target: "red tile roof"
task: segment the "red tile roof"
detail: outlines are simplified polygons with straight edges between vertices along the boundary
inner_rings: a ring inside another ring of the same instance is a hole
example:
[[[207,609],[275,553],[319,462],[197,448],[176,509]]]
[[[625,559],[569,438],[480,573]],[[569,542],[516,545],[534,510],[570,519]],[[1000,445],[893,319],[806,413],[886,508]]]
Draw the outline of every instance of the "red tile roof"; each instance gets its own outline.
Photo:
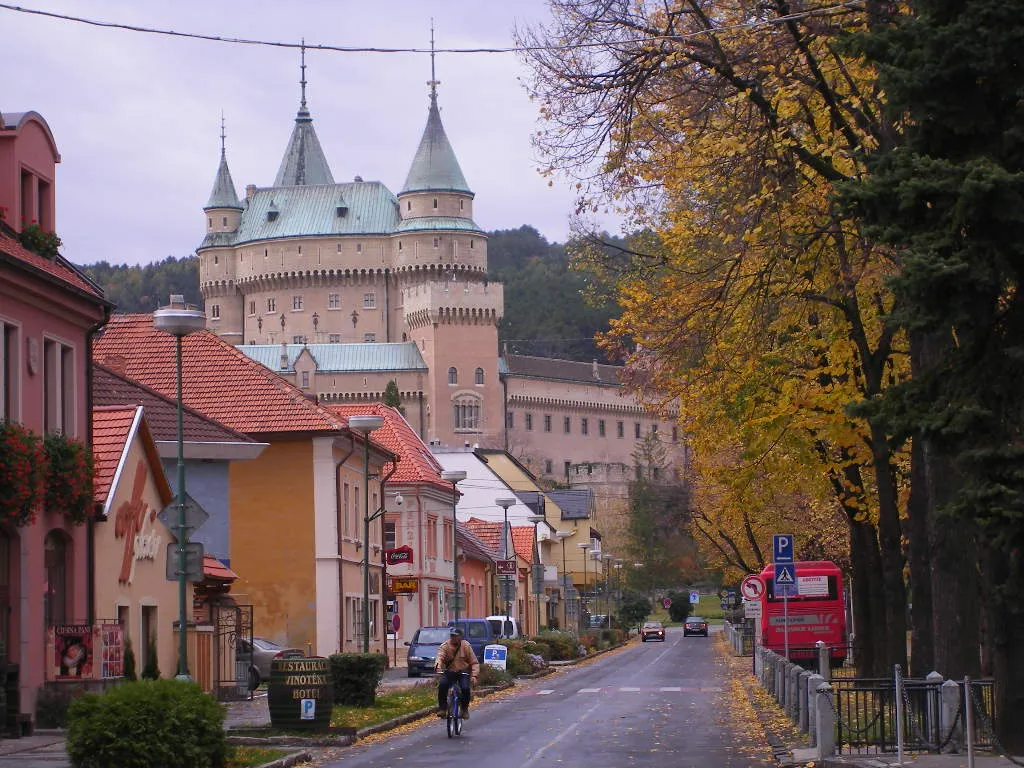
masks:
[[[533,563],[533,555],[535,535],[533,526],[514,526],[510,529],[516,554],[528,563]]]
[[[237,575],[229,568],[223,564],[215,557],[209,554],[204,554],[203,568],[204,574],[204,578],[225,581],[233,581],[237,579]]]
[[[450,492],[451,484],[441,479],[441,466],[406,420],[398,410],[379,402],[362,404],[341,404],[325,406],[335,414],[344,418],[346,424],[349,417],[359,415],[380,415],[384,420],[382,427],[369,434],[372,442],[382,445],[400,457],[395,470],[388,483],[423,483],[437,486]]]
[[[502,523],[490,521],[486,521],[478,518],[471,517],[466,521],[465,526],[489,549],[498,553],[502,552],[501,535]]]
[[[52,260],[41,256],[23,247],[17,239],[5,227],[0,229],[0,255],[5,254],[13,260],[34,271],[41,272],[73,289],[98,299],[103,299],[103,292],[67,260],[59,256]]]
[[[96,363],[93,367],[92,395],[94,406],[113,406],[140,405],[144,407],[146,421],[155,439],[159,441],[172,441],[177,439],[177,401]],[[194,442],[232,442],[253,443],[252,439],[196,412],[188,407],[183,409],[183,432],[186,440]]]
[[[480,538],[476,535],[468,525],[460,522],[457,526],[457,535],[459,547],[468,555],[487,562],[492,562],[499,557],[498,552],[491,548]]]
[[[302,432],[335,432],[345,429],[344,422],[277,374],[249,358],[207,329],[184,337],[182,341],[183,377],[183,403],[198,412],[235,430],[250,435]],[[114,315],[93,344],[94,360],[168,397],[176,398],[175,338],[155,329],[152,315],[144,314]]]
[[[130,436],[137,409],[133,407],[102,407],[93,409],[93,451],[95,472],[94,487],[94,500],[104,505],[111,490],[112,483],[123,454],[125,446]]]

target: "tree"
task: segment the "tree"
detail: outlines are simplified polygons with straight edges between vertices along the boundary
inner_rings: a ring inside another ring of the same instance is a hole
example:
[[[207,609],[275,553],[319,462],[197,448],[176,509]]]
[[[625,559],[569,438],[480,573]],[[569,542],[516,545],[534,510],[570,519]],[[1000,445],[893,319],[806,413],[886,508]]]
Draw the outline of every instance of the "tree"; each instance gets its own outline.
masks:
[[[158,661],[156,633],[151,633],[148,639],[146,658],[144,666],[141,675],[142,679],[158,680],[161,675]]]
[[[136,665],[136,658],[131,641],[130,637],[125,637],[124,650],[124,660],[123,675],[126,681],[133,681],[137,680]]]
[[[1024,613],[1019,600],[1024,584],[1024,475],[1021,471],[1024,396],[1018,384],[1024,369],[1024,303],[1021,298],[1024,228],[1024,38],[1021,2],[921,0],[910,14],[880,20],[858,43],[878,69],[891,113],[902,121],[902,141],[878,146],[869,161],[870,175],[845,190],[849,204],[873,234],[900,254],[900,271],[891,284],[900,309],[889,321],[909,333],[912,379],[884,394],[871,416],[894,432],[913,436],[915,480],[912,490],[913,548],[927,552],[928,562],[912,571],[916,614],[918,589],[931,585],[931,627],[935,667],[948,676],[975,675],[989,653],[995,677],[999,735],[1006,746],[1024,746],[1024,662],[1018,650],[1024,645]],[[979,663],[980,627],[985,629],[983,661]]]
[[[405,413],[404,407],[401,404],[401,398],[396,381],[392,379],[388,381],[383,396],[383,404],[396,408],[404,417]]]
[[[629,592],[624,595],[621,607],[619,611],[619,621],[624,625],[628,627],[641,624],[650,614],[652,609],[651,602],[645,597],[633,592]]]

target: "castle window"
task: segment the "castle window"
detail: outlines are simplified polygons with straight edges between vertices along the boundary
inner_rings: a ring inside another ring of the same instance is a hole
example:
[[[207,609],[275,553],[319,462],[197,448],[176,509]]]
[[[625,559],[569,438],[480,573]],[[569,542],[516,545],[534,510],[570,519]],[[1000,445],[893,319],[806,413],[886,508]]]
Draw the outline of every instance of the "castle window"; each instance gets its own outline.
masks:
[[[552,418],[550,414],[544,414],[544,431],[548,433],[552,432]]]
[[[475,430],[479,429],[480,423],[480,401],[476,398],[462,397],[455,401],[453,405],[453,425],[455,430]]]
[[[545,474],[551,475],[553,469],[553,464],[552,460],[548,459],[545,462]]]
[[[606,427],[605,420],[602,419],[598,421],[598,432],[600,437],[606,437]]]
[[[506,411],[506,417],[505,422],[506,429],[514,429],[514,412],[510,411]]]
[[[219,263],[219,256],[220,255],[216,254],[214,256],[214,263],[215,265]]]
[[[328,339],[329,343],[341,343],[341,334],[330,334]]]
[[[454,385],[458,383],[458,373],[457,368],[453,367],[448,368],[448,382],[450,385]]]
[[[298,255],[302,255],[302,246],[300,245],[297,246],[298,251]]]
[[[438,207],[438,202],[437,198],[433,198],[433,209],[437,209]]]
[[[617,437],[621,439],[624,437],[624,424],[621,420],[616,422],[617,433]]]
[[[440,243],[440,238],[438,237],[434,237],[433,240],[433,246],[434,248],[438,248]]]
[[[571,418],[567,416],[563,418],[563,430],[565,434],[569,434],[571,431]]]
[[[407,201],[407,211],[411,211],[411,200],[409,201]]]
[[[398,250],[401,251],[403,250],[403,246],[402,241],[399,240],[398,243]]]
[[[672,442],[674,443],[678,442],[678,429],[675,425],[672,428]]]
[[[303,308],[303,295],[293,295],[293,303],[292,307],[293,311],[301,311]]]
[[[475,240],[473,239],[471,239],[470,243],[470,247],[472,250],[475,246]]]
[[[356,252],[358,253],[362,253],[363,247],[362,248],[362,243],[357,243],[356,246]]]
[[[376,334],[372,332],[368,332],[364,334],[363,339],[364,343],[376,343]]]
[[[589,423],[587,418],[581,418],[580,425],[580,431],[581,435],[588,435],[589,429]]]
[[[564,463],[564,474],[567,480],[570,476],[571,472],[571,461],[567,460]]]
[[[328,297],[328,309],[340,309],[341,305],[340,298],[340,294],[336,293],[330,293]]]
[[[657,435],[658,431],[658,425],[656,424],[652,424],[651,427],[651,434],[655,436]]]
[[[217,304],[212,304],[210,310],[211,308],[211,319],[218,320],[220,319],[220,306]]]
[[[302,371],[301,374],[301,385],[300,385],[302,389],[308,389],[310,385],[309,375],[309,371]]]
[[[297,344],[302,344],[306,343],[306,337],[303,335],[294,335],[292,338],[292,343]]]
[[[222,225],[226,227],[228,223],[228,220],[226,216],[222,218]]]
[[[212,217],[208,217],[208,227],[212,229]]]
[[[249,312],[248,314],[252,316],[256,314],[256,300],[250,300],[249,305]]]
[[[276,298],[271,297],[266,299],[267,305],[267,313],[276,312]]]
[[[376,309],[376,297],[375,293],[365,293],[363,299],[363,305],[364,309]]]
[[[461,200],[460,198],[460,211],[463,210],[464,210],[464,200]]]
[[[482,368],[478,367],[475,371],[475,385],[484,385],[484,372]]]
[[[340,253],[342,252],[342,245],[343,244],[339,243],[337,245],[337,252]]]
[[[532,431],[533,427],[533,418],[532,413],[526,413],[524,416],[524,424],[526,431]]]
[[[634,425],[634,431],[635,439],[641,439],[641,425],[638,421]]]

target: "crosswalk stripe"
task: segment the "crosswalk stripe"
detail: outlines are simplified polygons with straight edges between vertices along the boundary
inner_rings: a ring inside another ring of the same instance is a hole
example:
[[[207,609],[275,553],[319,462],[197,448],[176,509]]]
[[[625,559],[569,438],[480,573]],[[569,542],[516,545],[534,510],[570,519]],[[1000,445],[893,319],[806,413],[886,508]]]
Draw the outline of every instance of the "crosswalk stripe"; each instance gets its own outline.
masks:
[[[579,690],[579,693],[596,693],[601,691],[601,688],[584,688]]]
[[[638,687],[620,687],[620,692],[638,692],[642,689]]]
[[[544,689],[546,690],[541,690],[537,692],[537,695],[548,695],[554,693],[553,689]]]
[[[683,688],[679,687],[661,687],[659,691],[666,692],[681,692]]]

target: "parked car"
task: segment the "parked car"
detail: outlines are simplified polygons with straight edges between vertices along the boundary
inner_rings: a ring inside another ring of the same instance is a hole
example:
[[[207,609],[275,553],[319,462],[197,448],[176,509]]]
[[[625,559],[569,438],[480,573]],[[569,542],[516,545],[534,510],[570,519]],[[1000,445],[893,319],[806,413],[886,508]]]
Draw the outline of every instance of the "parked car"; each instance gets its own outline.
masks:
[[[504,639],[515,639],[523,636],[519,620],[513,617],[504,615],[493,615],[486,618],[491,625],[493,633],[499,638]]]
[[[236,664],[247,664],[250,691],[256,689],[261,682],[268,681],[271,676],[271,661],[276,658],[302,658],[306,655],[303,650],[296,648],[286,648],[264,638],[254,637],[251,644],[247,639],[239,638],[236,642]]]
[[[640,635],[643,643],[649,640],[656,640],[665,641],[665,629],[661,622],[657,621],[648,621],[643,624]]]
[[[697,635],[708,636],[708,624],[704,618],[697,616],[690,616],[685,620],[684,627],[684,636],[693,635]]]
[[[449,627],[457,626],[463,633],[463,638],[470,643],[478,659],[482,661],[486,645],[496,643],[499,638],[490,622],[484,618],[468,618],[448,622]]]
[[[404,644],[409,648],[407,658],[407,671],[408,677],[416,678],[425,673],[429,674],[433,673],[438,647],[449,639],[450,633],[450,627],[444,626],[430,626],[417,629],[411,641]]]

